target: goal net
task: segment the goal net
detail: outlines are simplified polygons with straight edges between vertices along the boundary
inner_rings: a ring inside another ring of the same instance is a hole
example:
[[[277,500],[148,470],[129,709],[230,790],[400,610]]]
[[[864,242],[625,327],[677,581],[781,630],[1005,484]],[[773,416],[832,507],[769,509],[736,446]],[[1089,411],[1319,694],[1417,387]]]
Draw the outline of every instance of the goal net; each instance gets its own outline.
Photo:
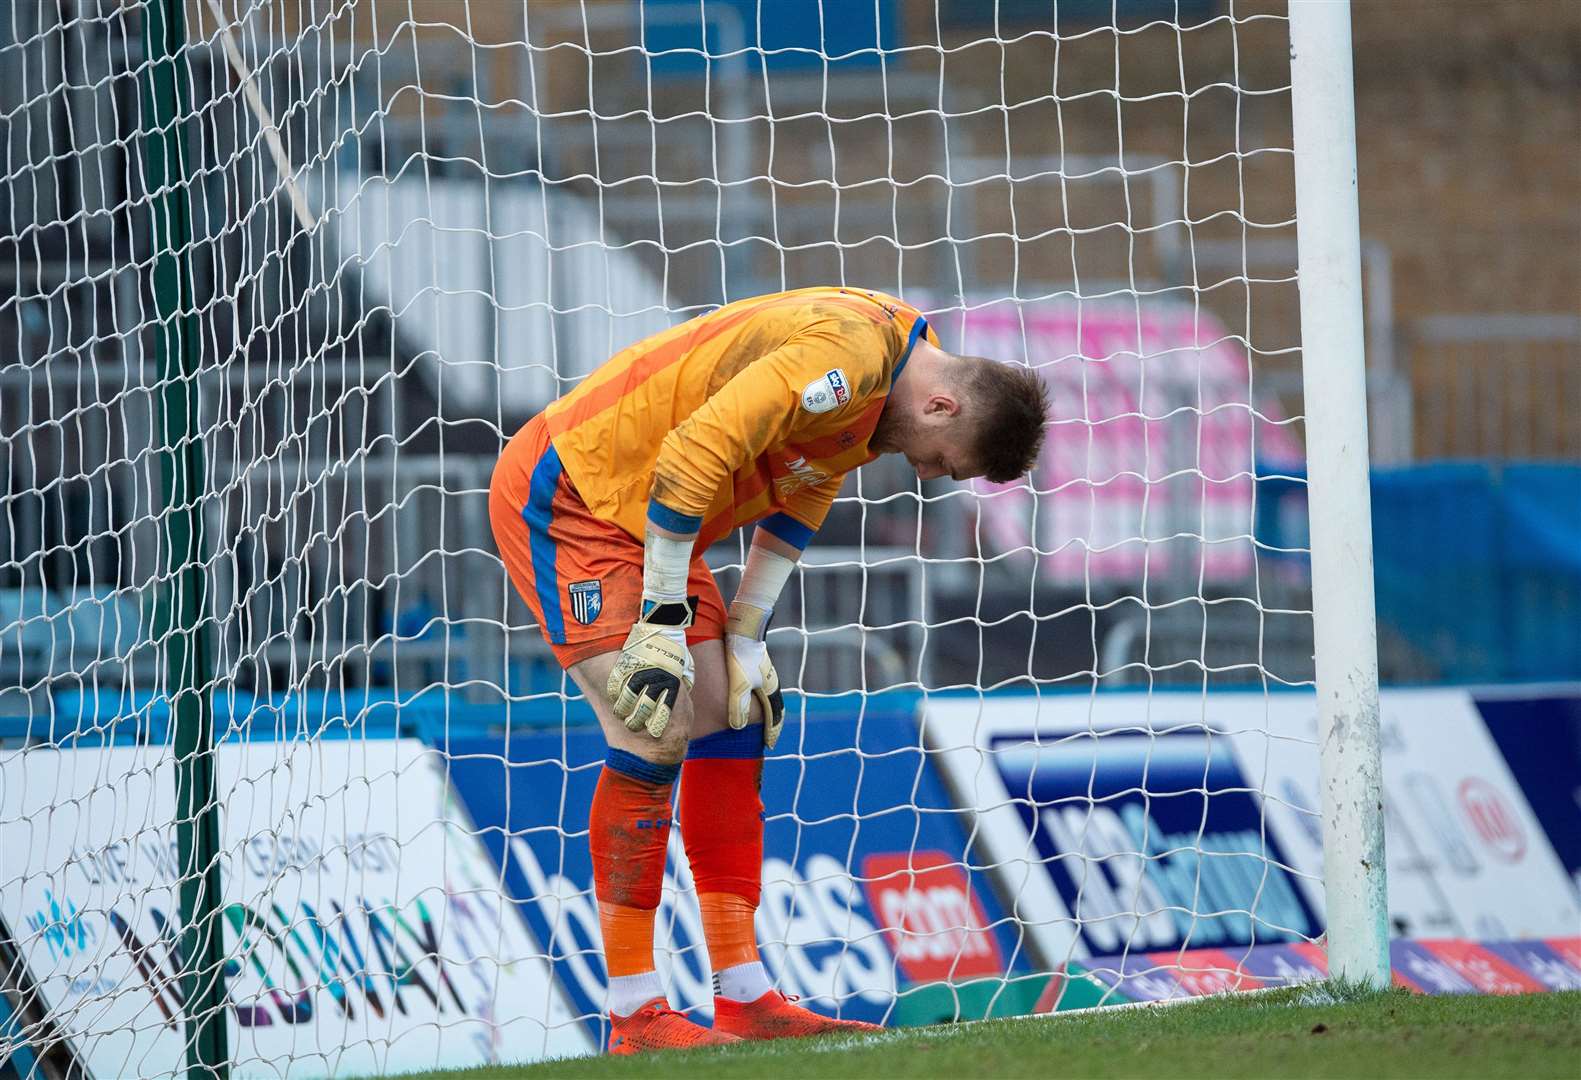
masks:
[[[1264,985],[1322,974],[1323,904],[1305,496],[1289,25],[1283,4],[1237,0],[489,2],[79,0],[12,7],[0,22],[0,255],[0,432],[8,481],[0,514],[0,1057],[54,1075],[136,1076],[226,1064],[237,1075],[358,1075],[592,1052],[602,1043],[604,977],[587,850],[587,810],[603,749],[586,703],[557,667],[506,577],[489,532],[485,492],[498,451],[523,422],[625,344],[740,297],[824,283],[883,290],[922,308],[947,349],[1034,367],[1051,387],[1055,413],[1039,467],[1021,484],[921,482],[899,461],[879,459],[849,478],[779,608],[769,647],[790,694],[786,735],[766,764],[767,857],[759,933],[775,985],[830,1014],[913,1025]],[[688,866],[675,837],[659,921],[660,967],[676,1006],[710,1015],[709,971]],[[740,535],[707,552],[728,597],[746,550]]]

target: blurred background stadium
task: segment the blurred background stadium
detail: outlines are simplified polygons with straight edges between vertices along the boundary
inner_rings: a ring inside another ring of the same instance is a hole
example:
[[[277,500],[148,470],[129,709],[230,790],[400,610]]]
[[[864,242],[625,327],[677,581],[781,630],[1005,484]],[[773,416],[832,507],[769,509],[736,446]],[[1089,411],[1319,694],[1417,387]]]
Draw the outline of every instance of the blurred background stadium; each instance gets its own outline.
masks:
[[[193,151],[194,302],[201,324],[210,535],[226,538],[213,562],[221,672],[238,691],[448,685],[456,699],[487,703],[562,686],[493,556],[483,494],[501,438],[614,350],[671,321],[759,292],[835,281],[901,292],[933,312],[949,343],[971,347],[976,299],[1021,296],[1053,317],[1118,295],[1181,303],[1228,338],[1254,423],[1256,558],[1170,559],[1167,538],[1140,564],[1117,560],[1082,573],[952,493],[880,461],[850,483],[796,593],[809,633],[777,640],[782,673],[809,690],[1047,682],[1165,685],[1298,683],[1311,679],[1310,600],[1304,560],[1295,242],[1285,27],[1252,4],[1211,0],[1063,1],[1058,37],[1020,32],[1048,16],[1033,0],[874,0],[817,26],[798,5],[627,3],[268,5],[237,15],[238,40],[321,229],[301,231],[226,59],[210,5],[189,4]],[[1393,2],[1355,7],[1356,82],[1382,676],[1392,683],[1581,679],[1581,9],[1572,3]],[[154,666],[145,585],[159,577],[147,193],[140,188],[139,27],[110,0],[13,5],[0,23],[0,90],[0,276],[0,426],[8,491],[0,524],[0,714],[38,720],[59,697],[133,684]],[[1199,488],[1156,484],[1154,520],[1199,514]],[[1039,364],[1037,332],[985,343]]]

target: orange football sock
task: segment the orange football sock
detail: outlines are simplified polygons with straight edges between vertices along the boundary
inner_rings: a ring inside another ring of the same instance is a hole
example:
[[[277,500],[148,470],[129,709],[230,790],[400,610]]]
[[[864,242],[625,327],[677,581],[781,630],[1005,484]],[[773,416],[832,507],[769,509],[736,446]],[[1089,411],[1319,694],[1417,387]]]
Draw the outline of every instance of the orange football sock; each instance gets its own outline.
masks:
[[[716,972],[759,959],[754,920],[756,907],[744,898],[730,893],[700,893],[698,897],[710,962]]]
[[[606,964],[610,977],[641,974],[654,969],[653,948],[654,921],[661,893],[667,844],[671,823],[671,799],[678,766],[652,763],[622,750],[610,749],[599,779],[589,815],[589,842]]]
[[[607,970],[610,977],[639,974],[654,969],[653,949],[656,908],[636,908],[600,901],[598,905],[599,919]]]
[[[709,957],[715,973],[759,959],[753,918],[760,899],[763,856],[763,805],[760,794],[763,746],[761,727],[756,725],[744,729],[723,731],[693,741],[681,771],[680,824],[699,899]]]

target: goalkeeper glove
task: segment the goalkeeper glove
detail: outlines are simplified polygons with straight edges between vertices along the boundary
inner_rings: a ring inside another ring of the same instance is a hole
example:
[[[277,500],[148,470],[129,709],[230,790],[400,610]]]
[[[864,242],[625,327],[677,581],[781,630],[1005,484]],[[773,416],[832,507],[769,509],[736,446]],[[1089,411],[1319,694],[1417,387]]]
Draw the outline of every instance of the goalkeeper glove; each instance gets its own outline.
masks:
[[[764,640],[770,613],[750,605],[732,604],[725,626],[725,638],[728,683],[727,720],[732,729],[740,730],[749,724],[752,700],[756,699],[763,713],[765,748],[772,749],[780,737],[784,716],[783,697],[776,672],[769,657]]]
[[[692,621],[691,607],[685,603],[654,604],[645,600],[643,613],[630,631],[606,683],[606,692],[616,717],[631,731],[645,730],[655,739],[662,738],[683,684],[689,692],[693,682],[694,664],[685,640],[685,631]]]

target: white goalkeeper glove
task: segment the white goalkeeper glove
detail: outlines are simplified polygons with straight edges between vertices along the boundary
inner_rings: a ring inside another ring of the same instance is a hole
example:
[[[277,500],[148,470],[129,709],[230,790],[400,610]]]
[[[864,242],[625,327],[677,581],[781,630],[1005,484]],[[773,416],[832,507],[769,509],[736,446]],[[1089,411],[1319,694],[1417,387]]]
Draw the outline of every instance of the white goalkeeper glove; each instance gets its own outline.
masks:
[[[685,639],[685,632],[692,620],[690,605],[683,603],[645,604],[643,613],[628,635],[617,661],[606,682],[606,692],[615,715],[632,732],[644,730],[655,739],[662,739],[683,684],[689,693],[694,677],[694,664]]]
[[[772,749],[780,737],[784,718],[783,698],[777,674],[769,657],[764,639],[770,613],[754,606],[736,603],[730,608],[725,627],[725,637],[728,683],[727,720],[732,729],[740,730],[750,723],[752,701],[756,700],[762,710],[765,748]]]

